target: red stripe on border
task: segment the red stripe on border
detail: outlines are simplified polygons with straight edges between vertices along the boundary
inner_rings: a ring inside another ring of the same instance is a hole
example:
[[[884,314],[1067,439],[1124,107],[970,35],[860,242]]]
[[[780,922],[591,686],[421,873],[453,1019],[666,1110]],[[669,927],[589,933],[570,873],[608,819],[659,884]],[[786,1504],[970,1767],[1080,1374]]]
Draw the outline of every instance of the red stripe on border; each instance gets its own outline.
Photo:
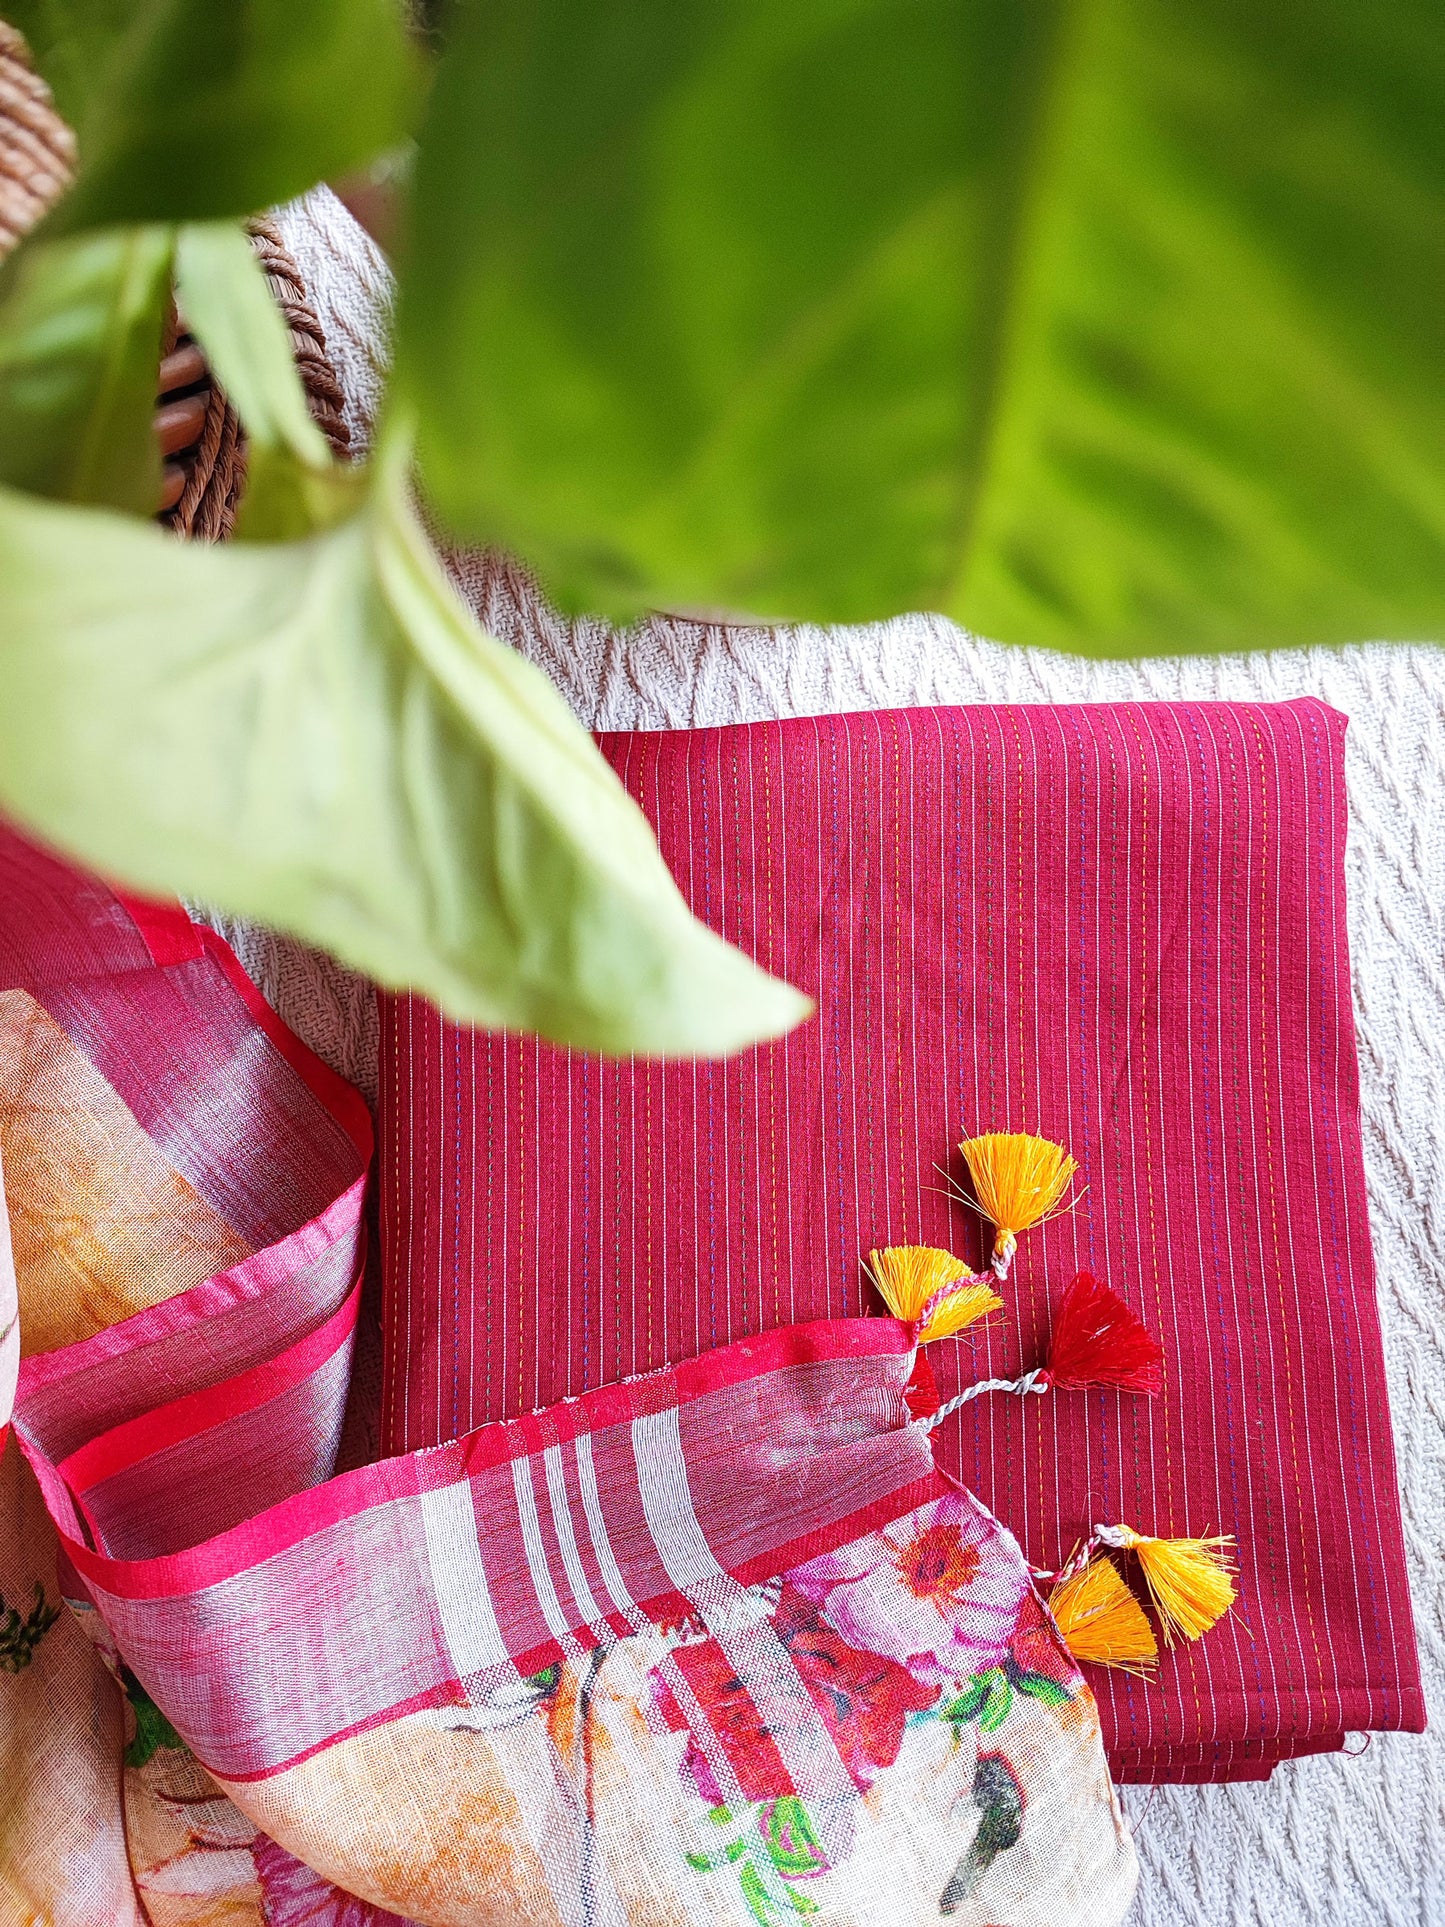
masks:
[[[66,1541],[79,1572],[103,1591],[133,1599],[176,1597],[228,1579],[333,1525],[382,1504],[443,1486],[493,1465],[535,1455],[539,1449],[526,1446],[522,1420],[490,1425],[460,1440],[354,1470],[285,1500],[196,1547],[143,1561],[112,1559]],[[631,1398],[619,1407],[619,1395],[665,1378],[678,1380],[676,1402],[681,1406],[713,1390],[796,1363],[833,1358],[899,1356],[912,1349],[906,1329],[890,1318],[815,1322],[740,1341],[706,1358],[704,1369],[689,1373],[681,1366],[585,1395],[557,1412],[559,1423],[575,1413],[590,1422],[563,1435],[631,1422],[637,1407]],[[860,1512],[843,1523],[832,1545],[845,1543]]]
[[[157,1407],[98,1436],[69,1455],[56,1467],[77,1495],[162,1450],[200,1435],[272,1400],[314,1374],[351,1338],[357,1322],[362,1283],[358,1280],[336,1311],[302,1340],[272,1358],[232,1378]]]
[[[161,968],[199,958],[205,949],[199,926],[193,922],[180,903],[174,900],[153,899],[120,890],[111,885],[120,906],[131,919],[146,945],[154,964]]]

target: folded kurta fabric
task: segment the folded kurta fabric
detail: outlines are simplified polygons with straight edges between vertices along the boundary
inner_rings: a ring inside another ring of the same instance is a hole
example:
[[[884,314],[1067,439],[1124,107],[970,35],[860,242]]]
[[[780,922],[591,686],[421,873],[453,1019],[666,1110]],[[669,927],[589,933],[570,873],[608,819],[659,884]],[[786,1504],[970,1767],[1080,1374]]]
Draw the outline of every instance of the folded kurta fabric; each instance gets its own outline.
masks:
[[[971,1927],[1117,1927],[1133,1895],[1135,1859],[1107,1773],[1095,1704],[1008,1532],[940,1470],[908,1394],[918,1353],[912,1329],[892,1318],[833,1319],[776,1330],[334,1477],[360,1289],[360,1224],[371,1125],[359,1100],[279,1025],[220,941],[176,910],[130,902],[0,831],[0,1164],[10,1235],[0,1239],[1,1421],[19,1338],[12,1447],[0,1520],[0,1736],[26,1777],[10,1781],[0,1897],[19,1918],[266,1927],[631,1927],[689,1923],[896,1927],[944,1917]]]
[[[1308,700],[1281,705],[1169,704],[916,710],[602,738],[698,915],[818,1001],[817,1017],[788,1038],[720,1065],[611,1063],[456,1028],[410,997],[386,1005],[382,1065],[382,1209],[387,1288],[386,1437],[406,1450],[799,1320],[857,1318],[881,1308],[861,1264],[872,1248],[917,1242],[982,1263],[987,1227],[954,1193],[970,1184],[957,1141],[984,1131],[1029,1129],[1068,1146],[1082,1169],[1075,1207],[1023,1240],[1008,1286],[1008,1321],[928,1348],[942,1392],[1040,1363],[1059,1293],[1084,1268],[1124,1295],[1165,1347],[1165,1391],[1152,1401],[1110,1391],[976,1400],[934,1434],[940,1461],[1016,1532],[1030,1561],[1056,1569],[1094,1523],[1124,1520],[1158,1535],[1237,1536],[1238,1607],[1207,1639],[1168,1650],[1156,1680],[1092,1673],[1115,1775],[1141,1781],[1263,1777],[1280,1758],[1339,1747],[1348,1730],[1423,1726],[1366,1214],[1343,895],[1343,716]]]

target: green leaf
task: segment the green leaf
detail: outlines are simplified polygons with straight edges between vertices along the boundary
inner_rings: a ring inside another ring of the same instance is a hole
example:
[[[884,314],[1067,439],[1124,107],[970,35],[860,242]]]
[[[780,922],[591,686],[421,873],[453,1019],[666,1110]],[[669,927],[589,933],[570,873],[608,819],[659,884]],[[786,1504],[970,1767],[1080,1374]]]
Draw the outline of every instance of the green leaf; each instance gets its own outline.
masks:
[[[745,1860],[739,1870],[739,1883],[744,1900],[754,1921],[761,1927],[772,1927],[780,1916],[757,1869],[751,1860]]]
[[[455,13],[418,163],[412,263],[399,318],[399,369],[419,408],[422,466],[440,510],[464,536],[507,544],[537,565],[560,598],[625,613],[650,603],[843,621],[928,606],[1003,639],[1111,653],[1445,633],[1445,38],[1430,0],[1363,8],[1351,0],[1129,0],[1089,7],[1048,0],[730,0],[706,9],[642,0],[492,0]]]
[[[441,572],[409,507],[405,449],[392,445],[362,512],[305,542],[196,547],[129,520],[0,492],[0,806],[77,857],[139,889],[195,895],[319,942],[386,984],[416,986],[463,1020],[534,1031],[587,1049],[664,1054],[722,1054],[792,1027],[811,1006],[690,918],[644,819],[542,674],[479,631]]]
[[[989,1672],[975,1676],[966,1690],[940,1710],[940,1718],[956,1725],[966,1724],[976,1718],[987,1703],[991,1689],[998,1676],[996,1668]]]
[[[60,1616],[60,1606],[48,1603],[41,1581],[35,1580],[33,1590],[33,1601],[28,1612],[22,1615],[18,1607],[9,1605],[0,1595],[0,1672],[18,1674],[32,1663],[36,1649]]]
[[[363,481],[360,471],[334,463],[328,443],[310,414],[286,325],[245,231],[230,222],[182,226],[177,240],[176,275],[179,305],[245,428],[249,449],[247,479],[236,534],[245,539],[279,541],[316,533],[355,509]]]
[[[364,164],[409,134],[420,99],[419,68],[392,0],[102,0],[7,0],[6,17],[26,35],[36,62],[78,138],[80,178],[52,216],[52,225],[68,230],[118,223],[200,220],[251,213]]]
[[[1012,1690],[1008,1674],[1002,1668],[996,1667],[974,1676],[967,1689],[941,1710],[940,1717],[958,1727],[976,1719],[982,1732],[992,1732],[1001,1726],[1012,1706]]]
[[[1010,1673],[1010,1681],[1015,1690],[1035,1699],[1046,1705],[1057,1706],[1068,1704],[1073,1697],[1066,1688],[1042,1674],[1017,1668]]]
[[[688,1851],[684,1853],[685,1862],[697,1872],[715,1871],[743,1858],[748,1851],[745,1840],[735,1838],[727,1843],[722,1852],[710,1855],[704,1852]],[[718,1805],[709,1809],[707,1817],[712,1826],[719,1830],[731,1829],[737,1824],[734,1815],[726,1805]]]
[[[153,425],[165,300],[168,296],[173,237],[167,228],[143,228],[57,241],[35,240],[21,247],[0,270],[0,482],[54,499],[154,513],[160,490],[160,461]]]
[[[796,1794],[775,1798],[763,1808],[759,1820],[759,1830],[773,1865],[785,1878],[794,1879],[816,1875],[826,1868],[826,1858],[805,1803]]]
[[[993,1733],[1003,1724],[1012,1706],[1012,1691],[1006,1678],[1000,1672],[993,1681],[984,1705],[977,1716],[980,1732]]]
[[[177,241],[176,278],[180,307],[244,423],[250,442],[289,450],[298,460],[320,468],[329,465],[330,452],[324,436],[310,415],[286,325],[244,229],[230,222],[183,226]]]

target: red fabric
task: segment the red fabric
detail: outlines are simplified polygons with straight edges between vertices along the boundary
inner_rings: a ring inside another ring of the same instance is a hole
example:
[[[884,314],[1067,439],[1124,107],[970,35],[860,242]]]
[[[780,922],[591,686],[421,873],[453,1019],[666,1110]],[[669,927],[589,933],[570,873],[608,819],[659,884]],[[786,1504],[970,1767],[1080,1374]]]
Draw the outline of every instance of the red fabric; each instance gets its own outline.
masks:
[[[1205,1641],[1166,1652],[1157,1683],[1094,1673],[1114,1768],[1125,1779],[1241,1777],[1360,1728],[1423,1725],[1366,1217],[1343,895],[1343,718],[1313,700],[1276,706],[1166,705],[911,711],[603,738],[604,751],[651,818],[683,891],[703,920],[818,998],[818,1015],[788,1039],[719,1065],[608,1063],[452,1027],[415,999],[390,1001],[383,1022],[382,1200],[387,1290],[386,1435],[393,1449],[422,1446],[773,1326],[875,1310],[859,1262],[873,1245],[928,1241],[983,1262],[984,1229],[939,1175],[967,1184],[956,1140],[986,1130],[1029,1128],[1069,1146],[1086,1187],[1076,1211],[1025,1235],[1005,1292],[1008,1320],[929,1349],[941,1393],[1042,1362],[1054,1307],[1081,1268],[1123,1293],[1165,1347],[1165,1392],[1153,1401],[1109,1390],[976,1400],[934,1434],[940,1459],[1011,1526],[1036,1564],[1056,1566],[1095,1520],[1166,1534],[1237,1533],[1241,1604]]]

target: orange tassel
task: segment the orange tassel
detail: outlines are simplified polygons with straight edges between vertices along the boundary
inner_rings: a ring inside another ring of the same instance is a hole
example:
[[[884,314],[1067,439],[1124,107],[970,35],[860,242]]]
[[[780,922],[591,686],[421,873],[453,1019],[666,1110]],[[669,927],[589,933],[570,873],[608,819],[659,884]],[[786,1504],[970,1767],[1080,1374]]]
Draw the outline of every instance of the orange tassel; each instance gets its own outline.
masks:
[[[953,1255],[938,1248],[909,1246],[871,1251],[868,1270],[893,1316],[915,1328],[919,1343],[956,1334],[1003,1305],[996,1292]]]
[[[1024,1133],[989,1133],[962,1142],[959,1147],[966,1160],[975,1185],[977,1205],[995,1227],[993,1267],[999,1278],[1005,1276],[1014,1254],[1019,1234],[1066,1209],[1066,1193],[1078,1167],[1076,1161],[1058,1144]]]
[[[1127,1525],[1095,1526],[1096,1537],[1103,1543],[1137,1555],[1151,1599],[1162,1625],[1166,1645],[1172,1644],[1175,1632],[1192,1641],[1198,1639],[1229,1611],[1237,1596],[1233,1580],[1235,1568],[1226,1551],[1236,1544],[1232,1536],[1168,1539],[1139,1534]]]
[[[1071,1654],[1082,1663],[1091,1663],[1145,1677],[1158,1662],[1158,1643],[1142,1609],[1110,1558],[1094,1557],[1081,1569],[1055,1583],[1049,1598],[1049,1609]]]

